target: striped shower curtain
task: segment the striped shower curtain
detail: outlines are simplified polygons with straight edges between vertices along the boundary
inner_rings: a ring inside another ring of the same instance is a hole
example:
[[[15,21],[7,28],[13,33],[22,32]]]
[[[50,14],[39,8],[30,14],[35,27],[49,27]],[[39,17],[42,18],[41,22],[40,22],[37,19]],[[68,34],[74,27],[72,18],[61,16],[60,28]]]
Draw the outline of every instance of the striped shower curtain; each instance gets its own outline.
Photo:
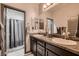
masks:
[[[23,20],[10,19],[9,20],[9,35],[10,33],[9,40],[9,48],[12,48],[17,47],[23,45],[24,34],[23,36],[24,32],[24,25]]]

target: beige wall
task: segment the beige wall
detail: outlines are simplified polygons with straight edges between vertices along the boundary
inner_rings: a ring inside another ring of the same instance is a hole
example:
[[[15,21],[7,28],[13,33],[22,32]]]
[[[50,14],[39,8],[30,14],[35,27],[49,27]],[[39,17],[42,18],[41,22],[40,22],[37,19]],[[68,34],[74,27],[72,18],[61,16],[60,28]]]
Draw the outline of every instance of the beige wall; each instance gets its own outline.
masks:
[[[53,11],[51,11],[52,17],[55,21],[58,27],[59,26],[66,26],[66,28],[68,24],[67,24],[69,19],[73,17],[74,17],[78,16],[79,12],[79,4],[62,4],[57,7],[51,10]]]
[[[26,13],[26,27],[28,22],[31,30],[31,19],[35,17],[38,17],[39,13],[39,5],[38,4],[28,3],[30,4],[26,3],[25,4],[23,3],[9,3],[7,4],[6,2],[6,6],[7,5],[20,9],[25,11]],[[26,42],[26,46],[27,48],[26,47],[26,52],[30,50],[30,46],[29,35],[27,34]]]

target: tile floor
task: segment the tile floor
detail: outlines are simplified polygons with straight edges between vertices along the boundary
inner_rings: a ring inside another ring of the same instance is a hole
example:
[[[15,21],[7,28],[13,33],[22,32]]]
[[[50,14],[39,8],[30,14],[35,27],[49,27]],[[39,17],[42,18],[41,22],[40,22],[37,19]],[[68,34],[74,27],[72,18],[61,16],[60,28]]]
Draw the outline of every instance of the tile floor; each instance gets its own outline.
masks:
[[[34,56],[31,52],[26,54],[24,54],[24,49],[22,49],[12,52],[10,52],[6,55],[9,56]]]
[[[20,49],[16,51],[10,52],[7,54],[7,56],[35,56],[30,52],[26,54],[24,54],[24,49]],[[0,56],[1,56],[1,53],[0,53]],[[1,52],[1,51],[0,52]]]
[[[24,49],[19,49],[19,50],[11,52],[8,53],[7,56],[24,56]]]

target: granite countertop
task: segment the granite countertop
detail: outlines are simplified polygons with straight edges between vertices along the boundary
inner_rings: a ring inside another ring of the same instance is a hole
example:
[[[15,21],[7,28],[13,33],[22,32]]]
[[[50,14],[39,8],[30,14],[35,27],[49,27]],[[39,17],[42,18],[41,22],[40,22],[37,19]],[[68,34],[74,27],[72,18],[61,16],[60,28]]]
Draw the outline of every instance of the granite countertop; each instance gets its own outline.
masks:
[[[34,35],[30,35],[38,39],[39,40],[41,40],[50,44],[58,47],[66,50],[76,54],[79,55],[79,41],[75,41],[78,43],[75,45],[69,45],[59,44],[52,41],[52,39],[55,39],[57,37],[49,38],[46,36],[41,35],[37,34],[36,35],[32,34]],[[59,38],[57,39],[61,39],[63,38]]]

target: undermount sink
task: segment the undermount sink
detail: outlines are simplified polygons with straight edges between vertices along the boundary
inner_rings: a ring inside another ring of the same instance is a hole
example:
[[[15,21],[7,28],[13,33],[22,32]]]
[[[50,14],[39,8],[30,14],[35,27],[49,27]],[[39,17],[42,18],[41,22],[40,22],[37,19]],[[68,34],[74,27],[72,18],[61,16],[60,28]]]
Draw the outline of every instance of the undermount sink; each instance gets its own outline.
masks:
[[[68,45],[76,45],[78,43],[76,41],[68,40],[60,38],[56,38],[52,39],[52,41],[59,44]]]

